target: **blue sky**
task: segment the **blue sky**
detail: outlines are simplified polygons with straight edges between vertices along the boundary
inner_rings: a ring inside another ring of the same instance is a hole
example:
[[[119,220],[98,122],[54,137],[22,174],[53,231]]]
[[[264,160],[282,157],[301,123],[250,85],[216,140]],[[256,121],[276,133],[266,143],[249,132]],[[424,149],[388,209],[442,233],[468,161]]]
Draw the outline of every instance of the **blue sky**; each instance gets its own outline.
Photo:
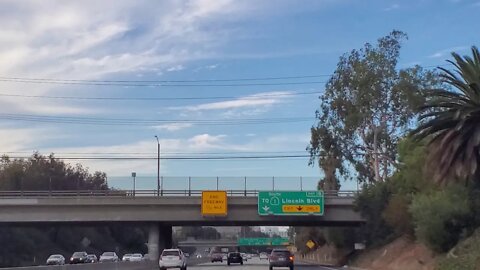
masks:
[[[415,65],[432,66],[443,64],[452,50],[467,54],[469,46],[478,44],[478,17],[480,1],[454,0],[378,1],[325,0],[309,1],[244,1],[222,0],[180,1],[4,1],[0,2],[0,77],[96,80],[197,80],[319,75],[327,75],[333,72],[340,55],[397,29],[410,35],[403,47],[399,67]],[[163,156],[268,155],[303,154],[309,140],[309,129],[314,122],[314,112],[319,105],[318,94],[290,95],[294,93],[321,92],[328,76],[311,78],[257,81],[251,83],[303,83],[278,85],[162,87],[72,85],[0,81],[0,114],[101,118],[158,119],[172,120],[167,124],[95,125],[49,123],[37,121],[19,121],[0,117],[0,152],[15,156],[26,156],[37,150],[43,153],[55,152],[59,157],[92,156],[156,156],[156,134],[160,138]],[[274,160],[218,160],[198,161],[162,160],[162,176],[300,176],[321,177],[321,172],[315,167],[309,167],[307,158]],[[106,171],[111,178],[128,177],[133,170],[146,179],[156,175],[156,160],[82,160],[81,163],[93,170]],[[212,120],[228,124],[250,119],[293,118],[305,118],[303,122],[248,125],[204,125],[174,121],[191,120],[199,121]],[[89,100],[13,97],[4,94],[16,95],[88,97],[144,98],[148,100]],[[148,98],[229,97],[215,100],[149,100]],[[306,185],[314,189],[315,180]],[[228,85],[246,82],[221,82]],[[354,187],[353,183],[346,183],[344,187]]]

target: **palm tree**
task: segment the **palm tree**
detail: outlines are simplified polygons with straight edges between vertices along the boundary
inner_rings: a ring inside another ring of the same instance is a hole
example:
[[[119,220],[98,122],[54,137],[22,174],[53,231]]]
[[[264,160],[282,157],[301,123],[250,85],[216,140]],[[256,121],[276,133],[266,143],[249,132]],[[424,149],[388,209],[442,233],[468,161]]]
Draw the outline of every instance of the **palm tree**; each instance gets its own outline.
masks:
[[[455,178],[465,180],[474,180],[480,182],[480,85],[480,54],[477,47],[472,47],[473,57],[467,56],[462,57],[455,53],[451,53],[455,61],[447,61],[455,66],[455,72],[440,67],[441,72],[440,77],[447,87],[443,89],[428,90],[427,95],[427,103],[420,110],[420,124],[412,133],[417,140],[427,139],[430,151],[429,155],[434,166],[435,180],[439,182],[444,183]]]

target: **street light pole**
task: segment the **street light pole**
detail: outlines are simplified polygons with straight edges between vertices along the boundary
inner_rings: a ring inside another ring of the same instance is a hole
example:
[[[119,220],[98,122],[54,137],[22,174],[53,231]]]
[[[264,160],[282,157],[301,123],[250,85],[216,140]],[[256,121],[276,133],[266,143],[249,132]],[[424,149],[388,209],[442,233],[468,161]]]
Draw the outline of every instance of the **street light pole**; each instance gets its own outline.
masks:
[[[159,139],[157,135],[155,135],[155,137],[157,141],[157,196],[160,196],[160,144]],[[163,189],[162,191],[162,196],[163,194]]]

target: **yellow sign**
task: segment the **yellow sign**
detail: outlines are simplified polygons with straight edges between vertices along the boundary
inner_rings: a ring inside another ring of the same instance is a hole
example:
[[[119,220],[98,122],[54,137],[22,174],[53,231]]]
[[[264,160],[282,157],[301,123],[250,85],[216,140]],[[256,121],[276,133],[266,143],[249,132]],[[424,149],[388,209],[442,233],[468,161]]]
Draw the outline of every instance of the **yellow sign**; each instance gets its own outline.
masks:
[[[307,241],[306,246],[311,249],[315,246],[315,244],[312,240],[308,240],[310,241]]]
[[[226,191],[202,191],[202,200],[201,211],[202,215],[216,215],[227,216],[227,195]]]
[[[321,212],[320,205],[283,205],[282,208],[283,212],[294,213],[317,213]]]

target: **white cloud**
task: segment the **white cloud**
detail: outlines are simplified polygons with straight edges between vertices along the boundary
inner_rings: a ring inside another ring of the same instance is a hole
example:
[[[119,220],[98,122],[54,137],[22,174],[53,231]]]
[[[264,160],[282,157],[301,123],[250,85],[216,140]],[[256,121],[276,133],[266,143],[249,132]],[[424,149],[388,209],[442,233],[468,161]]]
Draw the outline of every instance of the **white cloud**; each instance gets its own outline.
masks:
[[[31,147],[40,142],[52,139],[59,139],[63,136],[59,133],[54,134],[50,134],[47,130],[39,128],[9,128],[4,126],[0,128],[0,155],[6,152],[23,151],[30,153],[33,153],[36,149]]]
[[[160,1],[162,2],[120,0],[63,2],[52,0],[39,1],[4,1],[0,13],[0,60],[0,74],[18,77],[75,79],[98,79],[113,73],[125,73],[138,71],[161,70],[179,71],[183,69],[186,62],[205,58],[227,41],[227,36],[218,37],[229,30],[225,29],[204,27],[207,23],[224,18],[231,21],[231,14],[238,16],[249,15],[241,12],[244,5],[231,0],[176,1]],[[21,88],[33,95],[44,95],[63,87],[48,85],[16,84],[10,83],[0,91],[13,94],[13,89]],[[45,112],[45,100],[32,100],[27,104],[16,99],[7,101],[15,104],[16,112],[31,113]],[[63,104],[63,106],[50,106],[49,112],[57,114],[85,112],[90,107],[71,109],[79,104]]]
[[[453,47],[440,50],[436,52],[429,56],[429,58],[437,58],[444,57],[451,53],[452,52],[458,52],[466,50],[470,47],[466,46],[455,46],[457,47]]]
[[[390,6],[384,9],[384,11],[390,11],[395,10],[400,8],[400,5],[395,3],[396,4],[393,4]]]
[[[202,149],[204,150],[209,149],[213,149],[224,148],[222,147],[223,139],[227,136],[225,135],[215,135],[217,136],[206,134],[201,134],[195,136],[188,140],[191,145],[192,148],[197,149]]]
[[[169,124],[165,124],[156,126],[153,127],[158,130],[175,131],[188,128],[193,126],[193,124],[191,123],[173,123]]]
[[[220,65],[218,64],[211,64],[213,65],[209,65],[205,66],[205,68],[210,70],[215,69]]]
[[[243,108],[250,107],[261,108],[270,107],[273,105],[287,102],[287,99],[292,92],[288,91],[274,91],[270,92],[267,92],[250,95],[231,100],[216,102],[206,103],[185,107],[173,107],[169,109],[178,109],[192,111],[201,111],[222,110],[226,110]]]
[[[166,71],[171,72],[184,70],[186,68],[182,65],[177,65],[170,67],[166,69]]]

